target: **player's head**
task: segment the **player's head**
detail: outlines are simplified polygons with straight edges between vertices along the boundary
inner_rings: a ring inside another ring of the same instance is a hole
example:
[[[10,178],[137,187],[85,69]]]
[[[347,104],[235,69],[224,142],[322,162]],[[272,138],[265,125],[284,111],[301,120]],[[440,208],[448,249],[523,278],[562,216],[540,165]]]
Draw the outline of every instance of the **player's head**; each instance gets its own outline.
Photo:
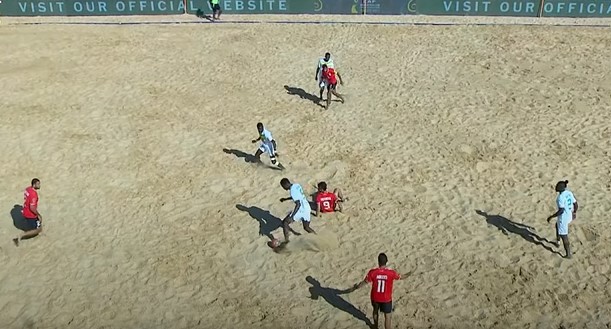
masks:
[[[280,182],[280,184],[285,190],[289,190],[292,184],[291,183],[288,178],[282,178]]]
[[[33,178],[31,182],[31,186],[35,189],[40,189],[40,180],[36,178]]]
[[[329,52],[326,52],[324,56],[325,61],[328,61],[330,59],[331,55]]]
[[[329,67],[325,64],[323,64],[321,68],[322,68],[323,71],[326,71],[328,68]]]
[[[260,122],[257,123],[257,128],[260,133],[262,133],[264,128],[263,124]]]
[[[327,186],[326,182],[319,182],[317,186],[318,187],[318,191],[321,192],[325,192],[327,190]]]
[[[555,189],[556,192],[564,192],[562,191],[566,190],[568,184],[568,180],[564,180],[566,181],[560,181],[556,184]]]
[[[381,266],[386,266],[388,261],[387,257],[385,253],[380,253],[378,256],[378,265]]]

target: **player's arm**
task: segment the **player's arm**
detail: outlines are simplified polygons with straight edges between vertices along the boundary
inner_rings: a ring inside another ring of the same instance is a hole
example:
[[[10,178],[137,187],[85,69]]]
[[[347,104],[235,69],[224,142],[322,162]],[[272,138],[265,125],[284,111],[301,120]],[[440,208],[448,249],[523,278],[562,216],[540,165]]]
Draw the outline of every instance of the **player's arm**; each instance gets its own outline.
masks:
[[[339,72],[337,71],[336,70],[336,74],[338,78],[341,85],[343,85],[343,80]]]
[[[320,212],[321,206],[321,202],[318,200],[316,200],[316,206],[317,204],[315,215],[317,217],[319,217],[321,213]]]
[[[280,202],[284,202],[293,199],[290,197],[286,197],[288,198],[280,198]]]
[[[275,152],[276,150],[277,152],[277,145],[275,140],[273,139],[272,138],[271,142],[273,146]]]
[[[550,222],[551,220],[552,219],[559,216],[559,215],[563,213],[564,209],[565,208],[559,208],[555,213],[551,215],[547,218],[547,222]]]
[[[37,204],[35,200],[29,205],[29,207],[31,212],[36,215],[39,220],[42,221],[42,217],[40,213],[38,212],[37,208]]]
[[[318,78],[321,68],[320,63],[319,63],[316,70],[315,80],[318,80]]]
[[[579,207],[576,199],[574,199],[573,208],[572,218],[575,219],[576,219],[576,214],[578,210]]]
[[[252,143],[256,143],[256,142],[261,140],[261,136],[258,137],[258,138],[251,141]]]

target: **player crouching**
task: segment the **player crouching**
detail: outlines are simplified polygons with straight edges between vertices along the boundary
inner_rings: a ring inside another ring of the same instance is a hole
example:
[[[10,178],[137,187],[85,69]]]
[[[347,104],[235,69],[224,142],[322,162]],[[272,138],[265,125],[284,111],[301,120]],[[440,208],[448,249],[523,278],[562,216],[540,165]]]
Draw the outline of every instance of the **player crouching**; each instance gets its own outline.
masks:
[[[276,154],[277,145],[270,131],[267,130],[261,122],[257,123],[257,128],[259,135],[258,139],[252,140],[252,143],[256,143],[257,141],[261,141],[261,144],[259,148],[256,152],[254,156],[259,163],[261,154],[266,153],[269,155],[270,160],[273,165],[277,165],[280,169],[284,167],[276,160],[277,152]]]

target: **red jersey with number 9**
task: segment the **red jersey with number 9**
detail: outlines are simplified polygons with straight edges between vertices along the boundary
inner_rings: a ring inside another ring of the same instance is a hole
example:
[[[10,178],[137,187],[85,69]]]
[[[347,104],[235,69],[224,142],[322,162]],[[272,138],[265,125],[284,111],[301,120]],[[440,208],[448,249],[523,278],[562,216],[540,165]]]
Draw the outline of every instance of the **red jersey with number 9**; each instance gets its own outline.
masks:
[[[372,283],[371,298],[372,302],[383,303],[387,303],[392,301],[392,294],[393,284],[394,280],[399,280],[400,276],[397,272],[389,268],[379,267],[381,268],[376,268],[369,271],[365,279],[367,282]]]
[[[334,193],[328,192],[319,192],[316,197],[316,202],[318,206],[320,211],[324,213],[329,212],[334,212],[337,201],[337,197]]]

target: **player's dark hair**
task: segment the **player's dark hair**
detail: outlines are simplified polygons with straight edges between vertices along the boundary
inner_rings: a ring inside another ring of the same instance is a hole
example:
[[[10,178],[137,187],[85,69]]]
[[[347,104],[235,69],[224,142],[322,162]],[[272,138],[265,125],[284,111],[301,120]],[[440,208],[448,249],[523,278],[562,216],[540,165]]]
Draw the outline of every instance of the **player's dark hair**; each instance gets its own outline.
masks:
[[[321,67],[323,68],[321,69],[326,69],[328,66],[325,64],[324,63]]]
[[[290,182],[288,178],[282,178],[280,182],[281,185],[284,186],[286,185],[290,185]]]
[[[257,125],[257,127],[263,127],[263,124],[260,122],[258,122]]]
[[[329,57],[332,55],[328,52],[326,52],[325,55],[325,57]]]
[[[327,186],[326,182],[319,182],[318,184],[318,188],[319,190],[323,190],[323,191],[327,190]]]
[[[388,260],[388,259],[385,253],[380,253],[378,256],[378,265],[381,266],[385,266],[387,264]]]
[[[34,178],[33,180],[32,178],[31,185],[32,186],[36,185],[35,184],[40,182],[40,180],[36,178]]]
[[[559,192],[564,191],[567,187],[569,181],[567,180],[563,180],[565,181],[560,181],[556,184],[555,189],[555,190]]]

